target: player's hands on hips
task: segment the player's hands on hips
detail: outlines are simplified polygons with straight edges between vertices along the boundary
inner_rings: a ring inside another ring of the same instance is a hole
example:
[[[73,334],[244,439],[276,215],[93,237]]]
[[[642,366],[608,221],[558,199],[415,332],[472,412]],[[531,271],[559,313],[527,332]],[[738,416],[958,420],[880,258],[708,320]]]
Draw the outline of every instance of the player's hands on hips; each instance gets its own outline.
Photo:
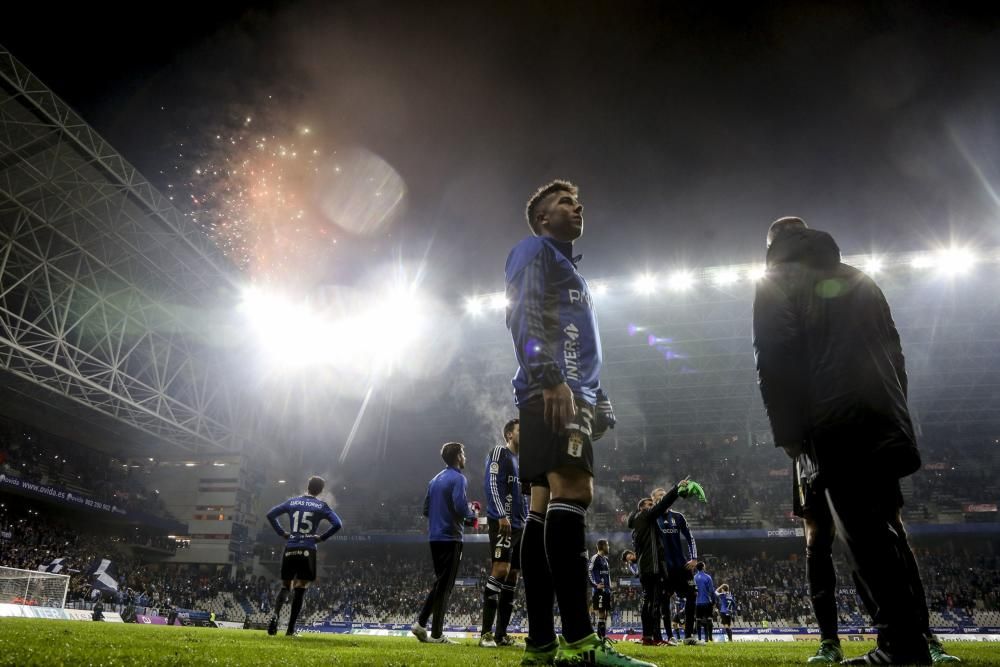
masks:
[[[558,434],[562,432],[575,417],[576,409],[574,398],[571,390],[568,384],[564,382],[549,388],[543,388],[542,392],[544,401],[544,415],[545,421],[552,429],[553,433]]]
[[[685,564],[685,568],[690,571],[694,572],[697,567],[697,559],[691,559]]]
[[[505,517],[500,519],[499,520],[498,525],[500,534],[506,538],[510,536],[512,528],[510,520]]]

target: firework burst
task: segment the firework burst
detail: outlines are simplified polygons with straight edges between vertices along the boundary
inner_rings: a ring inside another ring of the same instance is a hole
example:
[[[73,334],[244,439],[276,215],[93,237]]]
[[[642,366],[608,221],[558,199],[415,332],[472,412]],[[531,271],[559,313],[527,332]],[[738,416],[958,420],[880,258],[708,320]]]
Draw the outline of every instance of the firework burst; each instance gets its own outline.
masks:
[[[306,123],[277,122],[265,113],[254,114],[243,112],[201,141],[204,147],[192,158],[186,159],[180,170],[186,177],[177,195],[188,199],[187,216],[208,232],[228,258],[254,282],[273,283],[293,283],[308,278],[312,270],[329,258],[338,241],[337,235],[316,205],[316,180],[323,154],[316,132]]]

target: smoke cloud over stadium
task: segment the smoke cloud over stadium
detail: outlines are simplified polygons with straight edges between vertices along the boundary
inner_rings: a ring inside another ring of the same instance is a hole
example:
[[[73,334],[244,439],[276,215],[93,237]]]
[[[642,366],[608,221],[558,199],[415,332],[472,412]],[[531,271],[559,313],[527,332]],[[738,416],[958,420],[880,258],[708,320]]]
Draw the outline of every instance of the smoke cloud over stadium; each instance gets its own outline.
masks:
[[[737,637],[828,638],[830,618],[853,637],[893,626],[879,662],[925,662],[939,629],[965,638],[1000,637],[1000,484],[1000,300],[1000,13],[986,2],[645,3],[254,0],[151,5],[141,22],[110,6],[5,5],[0,35],[0,615],[94,621],[107,601],[109,618],[151,624],[222,624],[245,631],[228,650],[256,658],[280,622],[337,632],[382,632],[436,640],[455,576],[448,627],[483,648],[503,650],[506,626],[547,630],[548,599],[527,611],[512,570],[551,580],[565,644],[552,655],[610,656],[611,643],[589,644],[587,624],[625,640],[642,626],[641,646],[618,647],[653,659],[662,645],[648,627],[675,593],[709,634],[718,592],[697,563],[736,590],[718,609],[729,641],[737,605]],[[211,642],[191,639],[163,660],[234,662]],[[635,512],[637,501],[662,485],[676,515]],[[834,565],[828,545],[803,542],[837,533],[856,563]],[[65,645],[42,632],[20,635],[12,665],[42,644]],[[502,446],[504,424],[520,415],[521,462]],[[806,657],[799,647],[744,656],[774,663]],[[352,645],[366,665],[395,639]],[[437,584],[426,599],[428,540]],[[496,636],[465,634],[494,616]],[[610,542],[609,565],[593,557],[598,540]],[[626,547],[640,554],[635,570],[619,558]],[[528,515],[519,480],[533,485]],[[586,566],[594,597],[581,600]]]

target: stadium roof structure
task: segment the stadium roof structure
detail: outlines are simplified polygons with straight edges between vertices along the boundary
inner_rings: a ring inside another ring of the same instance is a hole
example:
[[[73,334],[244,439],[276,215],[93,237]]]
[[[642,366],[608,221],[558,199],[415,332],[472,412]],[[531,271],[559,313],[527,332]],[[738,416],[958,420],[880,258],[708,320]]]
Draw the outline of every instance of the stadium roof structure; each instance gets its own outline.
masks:
[[[224,381],[216,355],[191,335],[191,320],[231,289],[234,272],[213,243],[83,120],[0,45],[0,361],[4,390],[60,410],[118,435],[127,426],[136,442],[165,443],[192,451],[233,451],[242,448],[250,420],[240,413],[240,397]]]

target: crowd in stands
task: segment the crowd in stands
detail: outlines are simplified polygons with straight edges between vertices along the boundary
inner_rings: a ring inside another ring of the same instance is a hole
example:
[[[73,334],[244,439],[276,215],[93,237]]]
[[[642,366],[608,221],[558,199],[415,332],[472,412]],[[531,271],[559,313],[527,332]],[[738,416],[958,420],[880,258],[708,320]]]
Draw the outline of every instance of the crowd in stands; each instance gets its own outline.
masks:
[[[71,578],[68,605],[87,602],[95,595],[83,573],[95,559],[107,558],[115,562],[120,593],[103,595],[106,603],[160,608],[200,609],[211,600],[223,599],[219,618],[263,622],[269,615],[278,584],[275,576],[239,571],[230,576],[230,568],[150,562],[144,554],[129,548],[125,532],[97,534],[49,509],[34,509],[11,501],[11,496],[0,496],[0,565],[33,570],[60,557]],[[390,546],[377,555],[357,555],[350,545],[334,543],[325,547],[327,566],[306,596],[302,619],[381,623],[409,622],[422,603],[432,579],[432,566],[423,544]],[[728,583],[737,597],[740,625],[798,626],[815,624],[807,592],[804,560],[799,558],[729,557],[716,545],[718,553],[703,556],[717,584]],[[937,612],[1000,612],[1000,555],[987,555],[974,549],[947,551],[917,547],[930,607]],[[449,622],[458,625],[476,625],[481,611],[481,593],[489,562],[481,545],[471,545],[459,571],[459,583],[450,601]],[[629,624],[638,618],[640,588],[629,584],[625,570],[615,571],[615,623]],[[860,623],[861,608],[843,562],[837,568],[843,574],[837,594],[843,624]],[[615,545],[615,555],[628,545]],[[513,621],[519,622],[520,607]]]
[[[132,528],[104,525],[99,532],[85,526],[76,518],[68,518],[60,512],[42,504],[26,503],[20,497],[0,495],[0,566],[29,570],[37,570],[61,558],[59,573],[71,575],[66,603],[91,600],[95,594],[85,574],[91,564],[105,558],[111,560],[118,575],[119,594],[108,594],[105,598],[107,602],[122,603],[130,596],[137,605],[146,606],[192,604],[220,585],[215,577],[196,577],[179,566],[149,564],[129,546],[157,547],[161,557],[176,549],[176,542],[163,536],[145,534]]]
[[[768,529],[798,527],[801,522],[792,515],[791,464],[784,452],[768,444],[748,444],[735,438],[723,438],[716,442],[700,442],[685,446],[635,448],[611,451],[602,459],[598,457],[594,500],[587,515],[590,530],[609,533],[626,531],[626,519],[638,501],[659,485],[668,487],[688,475],[703,484],[709,499],[708,504],[678,503],[675,509],[684,513],[694,529]],[[903,481],[904,519],[914,523],[946,523],[999,520],[1000,513],[988,510],[1000,503],[1000,479],[991,473],[1000,466],[1000,446],[986,440],[961,446],[938,445],[930,437],[921,444],[925,470]],[[364,488],[345,487],[334,506],[354,532],[424,532],[427,525],[421,514],[425,480],[411,479],[367,484]],[[470,499],[483,499],[482,469],[473,461],[467,470]],[[981,512],[968,512],[968,505],[978,505]]]
[[[109,503],[121,508],[161,516],[167,515],[164,504],[155,490],[146,489],[138,469],[102,453],[68,443],[11,420],[0,419],[0,473],[25,479],[38,484],[56,486],[76,494]]]
[[[410,548],[408,556],[390,550],[380,556],[349,560],[334,556],[335,564],[324,572],[305,597],[304,616],[314,622],[330,620],[360,623],[409,623],[420,607],[432,579],[429,559]],[[815,626],[816,622],[808,595],[804,558],[727,557],[721,555],[705,557],[717,585],[728,582],[736,597],[739,611],[737,626],[770,627]],[[1000,556],[986,557],[972,550],[947,553],[923,549],[919,554],[930,609],[938,612],[957,611],[963,613],[1000,611]],[[486,553],[464,557],[458,575],[459,580],[449,604],[448,623],[467,627],[478,623],[482,601],[482,585],[488,573]],[[617,568],[613,575],[615,624],[638,623],[642,590],[626,570]],[[865,624],[862,607],[849,576],[847,563],[836,559],[841,578],[837,596],[841,625]],[[255,620],[265,620],[278,586],[273,582],[267,590],[260,585],[254,611],[259,613]],[[517,608],[514,618],[516,623],[524,610]]]

